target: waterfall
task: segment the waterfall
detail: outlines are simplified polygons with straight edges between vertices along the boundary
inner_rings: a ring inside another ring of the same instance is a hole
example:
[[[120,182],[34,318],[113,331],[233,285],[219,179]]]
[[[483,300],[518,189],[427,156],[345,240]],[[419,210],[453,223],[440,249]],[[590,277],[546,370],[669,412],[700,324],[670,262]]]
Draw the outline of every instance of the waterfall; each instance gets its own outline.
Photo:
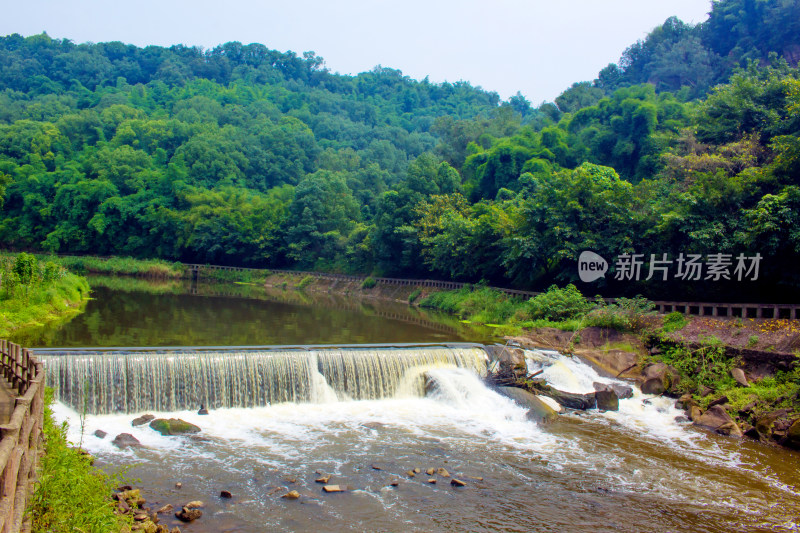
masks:
[[[452,367],[469,369],[481,375],[486,374],[486,352],[479,346],[418,346],[406,348],[376,347],[341,348],[279,349],[154,350],[150,351],[98,350],[37,354],[44,363],[48,385],[55,389],[55,398],[77,410],[93,414],[134,413],[150,410],[171,412],[198,408],[202,404],[208,408],[253,407],[286,402],[321,402],[351,399],[355,400],[387,398],[396,395],[402,382],[404,392],[411,390],[417,395],[424,396],[424,370],[428,368]]]

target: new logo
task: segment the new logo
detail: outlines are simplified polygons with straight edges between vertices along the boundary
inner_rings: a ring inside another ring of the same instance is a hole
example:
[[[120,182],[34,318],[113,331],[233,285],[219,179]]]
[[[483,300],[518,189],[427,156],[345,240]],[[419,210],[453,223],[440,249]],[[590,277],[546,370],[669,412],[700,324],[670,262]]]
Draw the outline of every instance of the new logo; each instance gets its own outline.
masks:
[[[608,270],[608,263],[602,256],[590,251],[584,251],[579,255],[578,266],[578,271],[581,281],[588,283],[603,277]]]

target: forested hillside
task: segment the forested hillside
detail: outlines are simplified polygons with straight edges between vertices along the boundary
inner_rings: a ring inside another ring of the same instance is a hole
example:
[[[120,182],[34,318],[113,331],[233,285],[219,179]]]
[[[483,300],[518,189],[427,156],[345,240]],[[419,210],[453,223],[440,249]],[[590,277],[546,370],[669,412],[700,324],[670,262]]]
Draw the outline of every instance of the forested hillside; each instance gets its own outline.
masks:
[[[577,254],[589,248],[610,261],[624,253],[645,253],[644,280],[650,255],[731,254],[730,281],[655,279],[645,285],[608,276],[583,290],[619,294],[643,291],[649,296],[780,299],[800,294],[800,229],[800,82],[796,65],[800,56],[799,1],[729,0],[714,2],[709,20],[695,28],[671,18],[590,82],[576,84],[553,102],[534,108],[520,95],[502,103],[497,95],[464,82],[439,84],[413,80],[382,66],[354,77],[331,74],[315,54],[280,53],[257,44],[228,43],[208,51],[183,46],[139,48],[121,43],[75,44],[43,35],[0,37],[0,242],[6,248],[160,258],[198,262],[445,278],[533,288],[577,280]],[[740,283],[733,274],[737,255],[753,257],[762,255],[758,280]]]

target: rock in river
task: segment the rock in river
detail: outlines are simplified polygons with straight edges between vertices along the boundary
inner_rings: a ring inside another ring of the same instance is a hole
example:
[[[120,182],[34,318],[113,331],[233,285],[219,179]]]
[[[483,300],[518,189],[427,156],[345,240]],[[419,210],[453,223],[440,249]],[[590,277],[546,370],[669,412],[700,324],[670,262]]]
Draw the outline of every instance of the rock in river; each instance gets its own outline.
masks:
[[[784,445],[797,449],[800,449],[800,419],[796,419],[792,424],[787,431],[786,439]]]
[[[135,427],[138,426],[143,425],[155,419],[155,416],[151,414],[146,414],[134,419],[131,423],[131,425]]]
[[[140,442],[137,438],[132,435],[128,433],[122,433],[117,435],[112,442],[115,446],[121,449],[124,449],[128,447],[137,447],[142,446]]]
[[[558,413],[551,407],[535,395],[523,389],[516,387],[497,387],[499,393],[513,400],[518,404],[529,409],[527,414],[527,418],[538,423],[547,422],[558,418]]]
[[[201,430],[198,426],[182,420],[172,418],[170,419],[155,419],[150,422],[150,427],[165,436],[172,435],[194,434],[200,432]]]
[[[597,404],[597,408],[601,411],[619,411],[619,398],[615,392],[615,391],[609,388],[610,389],[596,391],[595,396]]]
[[[705,427],[725,435],[739,436],[743,436],[742,431],[722,406],[717,405],[710,408],[698,418],[694,421],[695,425]]]

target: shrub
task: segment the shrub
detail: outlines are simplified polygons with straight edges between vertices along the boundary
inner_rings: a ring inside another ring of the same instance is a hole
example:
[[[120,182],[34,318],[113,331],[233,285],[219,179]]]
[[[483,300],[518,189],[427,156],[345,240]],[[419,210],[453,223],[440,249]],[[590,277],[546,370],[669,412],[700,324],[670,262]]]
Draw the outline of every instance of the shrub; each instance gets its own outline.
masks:
[[[623,331],[631,331],[638,332],[652,325],[655,314],[655,304],[640,296],[633,298],[617,298],[615,302],[601,305],[586,316],[586,325],[611,328]]]
[[[50,283],[58,279],[63,275],[63,268],[51,261],[47,261],[42,268],[41,277],[43,282]]]
[[[663,320],[663,330],[665,333],[669,333],[680,330],[688,324],[688,320],[682,313],[675,311],[665,316]]]
[[[42,458],[39,478],[29,505],[33,531],[120,531],[123,527],[132,525],[132,515],[118,515],[114,513],[115,506],[111,496],[113,488],[125,481],[118,475],[108,476],[102,471],[91,466],[91,459],[69,445],[66,439],[66,423],[58,425],[53,421],[50,406],[52,402],[52,390],[47,389],[43,431],[45,443],[45,453]]]
[[[574,285],[570,284],[561,289],[553,285],[547,291],[532,298],[522,307],[521,312],[517,314],[517,318],[522,320],[529,319],[537,320],[542,319],[556,321],[572,319],[585,314],[592,308],[592,304],[586,299]]]
[[[310,275],[308,275],[304,277],[295,285],[295,289],[302,290],[314,281],[314,277]]]
[[[363,289],[370,289],[376,286],[377,284],[376,280],[372,277],[368,277],[363,280],[361,287]]]
[[[409,304],[413,303],[421,294],[422,293],[421,289],[417,288],[409,295],[408,300]]]
[[[19,282],[23,285],[29,285],[38,279],[38,263],[34,255],[22,252],[17,257],[14,263],[13,271],[18,276]]]

